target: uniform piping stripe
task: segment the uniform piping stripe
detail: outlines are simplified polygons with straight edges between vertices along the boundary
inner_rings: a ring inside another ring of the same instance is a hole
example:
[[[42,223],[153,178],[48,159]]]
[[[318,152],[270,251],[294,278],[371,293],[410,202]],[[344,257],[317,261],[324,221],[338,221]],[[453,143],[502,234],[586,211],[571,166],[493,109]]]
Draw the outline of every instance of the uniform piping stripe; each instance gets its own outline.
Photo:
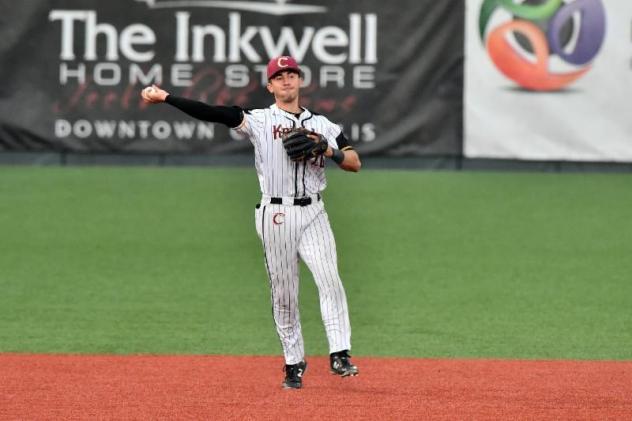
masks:
[[[265,238],[265,218],[266,206],[263,206],[262,212],[261,223],[262,240],[264,251],[264,259],[266,267],[266,270],[270,288],[271,300],[271,310],[273,322],[276,328],[276,321],[274,307],[275,309],[274,300],[275,295],[275,290],[272,282],[268,260],[267,255],[267,248]],[[278,338],[283,350],[283,341],[279,335]]]
[[[303,164],[302,185],[303,183],[303,196],[306,196],[306,188],[305,177],[306,171],[307,161],[304,161]],[[305,122],[313,118],[313,114],[309,114],[311,115],[305,119],[301,121],[301,127],[305,128]]]
[[[307,165],[307,161],[305,161],[302,163],[303,167],[302,182],[303,188],[303,192],[302,197],[306,196],[306,192],[305,177],[306,169]]]
[[[298,184],[297,180],[298,176],[298,162],[295,162],[294,165],[294,197],[298,197]]]

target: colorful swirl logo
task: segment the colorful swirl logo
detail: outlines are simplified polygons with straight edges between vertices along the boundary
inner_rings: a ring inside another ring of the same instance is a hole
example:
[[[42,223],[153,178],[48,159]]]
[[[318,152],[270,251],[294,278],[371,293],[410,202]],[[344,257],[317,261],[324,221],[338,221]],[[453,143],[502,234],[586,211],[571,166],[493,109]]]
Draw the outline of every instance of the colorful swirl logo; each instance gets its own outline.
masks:
[[[506,76],[524,88],[537,91],[550,91],[559,90],[578,79],[590,70],[592,61],[599,51],[604,41],[606,24],[605,11],[600,0],[525,0],[519,3],[512,0],[485,0],[481,8],[479,19],[479,30],[481,39],[496,67]],[[508,15],[511,20],[506,22]]]

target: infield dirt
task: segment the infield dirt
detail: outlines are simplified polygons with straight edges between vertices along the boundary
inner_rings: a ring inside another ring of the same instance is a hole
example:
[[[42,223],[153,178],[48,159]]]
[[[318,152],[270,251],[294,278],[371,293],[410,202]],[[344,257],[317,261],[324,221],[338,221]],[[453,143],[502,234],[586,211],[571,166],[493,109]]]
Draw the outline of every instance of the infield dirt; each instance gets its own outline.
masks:
[[[280,386],[283,376],[281,359],[277,357],[191,356],[111,356],[0,354],[0,419],[350,419],[632,419],[632,362],[477,360],[354,358],[362,373],[356,378],[341,378],[329,374],[326,357],[311,357],[302,390],[282,390]]]

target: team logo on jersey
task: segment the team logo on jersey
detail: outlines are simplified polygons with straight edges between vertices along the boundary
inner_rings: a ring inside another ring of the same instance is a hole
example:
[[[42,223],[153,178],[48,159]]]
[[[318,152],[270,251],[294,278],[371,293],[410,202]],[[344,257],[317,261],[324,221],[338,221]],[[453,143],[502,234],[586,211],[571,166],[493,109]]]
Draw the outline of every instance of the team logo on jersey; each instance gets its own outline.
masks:
[[[601,0],[525,0],[516,2],[515,0],[483,0],[479,18],[479,34],[495,66],[507,77],[526,89],[538,91],[552,91],[561,89],[581,77],[589,71],[593,60],[598,53],[604,41],[606,25],[605,11]]]
[[[281,139],[285,134],[289,133],[292,129],[291,127],[283,127],[283,126],[279,124],[280,125],[273,125],[272,127],[272,131],[273,139]]]
[[[284,223],[285,214],[280,212],[279,213],[275,213],[272,218],[273,223],[276,225],[280,225]]]

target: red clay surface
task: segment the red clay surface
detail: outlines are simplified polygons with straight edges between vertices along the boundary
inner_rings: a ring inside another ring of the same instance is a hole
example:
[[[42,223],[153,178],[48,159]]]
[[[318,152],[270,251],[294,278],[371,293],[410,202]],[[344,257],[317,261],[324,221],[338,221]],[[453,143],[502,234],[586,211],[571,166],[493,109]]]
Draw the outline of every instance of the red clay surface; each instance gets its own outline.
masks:
[[[283,390],[279,387],[283,377],[281,359],[276,357],[166,356],[89,356],[0,354],[0,419],[136,419],[140,420],[177,419],[383,419],[566,419],[617,420],[632,419],[632,362],[523,361],[354,358],[361,371],[359,377],[342,379],[328,373],[327,360],[321,357],[309,357],[303,390]]]

